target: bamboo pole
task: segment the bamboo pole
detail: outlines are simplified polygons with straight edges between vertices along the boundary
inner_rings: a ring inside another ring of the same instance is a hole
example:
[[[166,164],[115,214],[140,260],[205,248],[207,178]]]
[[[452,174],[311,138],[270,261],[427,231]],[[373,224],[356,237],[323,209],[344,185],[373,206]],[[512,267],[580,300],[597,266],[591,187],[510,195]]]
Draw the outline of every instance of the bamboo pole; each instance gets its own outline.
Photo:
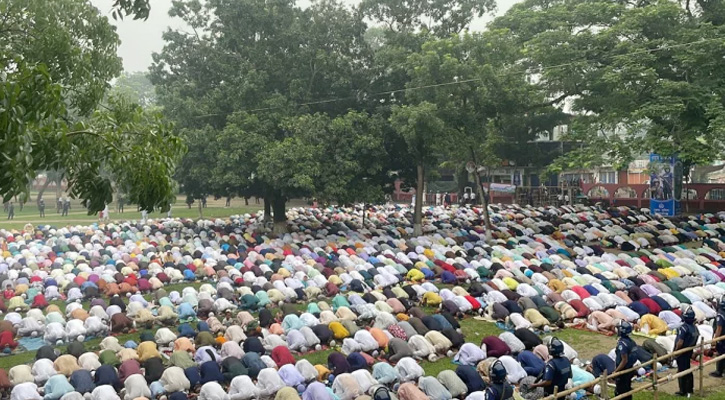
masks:
[[[607,371],[606,368],[601,376],[601,381],[600,385],[602,392],[601,391],[604,400],[608,400],[609,398],[608,386],[607,381],[608,383],[607,376]]]
[[[648,384],[641,386],[639,386],[630,391],[620,395],[618,395],[611,399],[612,400],[620,400],[633,395],[639,392],[649,389],[653,386],[650,382]]]
[[[591,382],[585,383],[564,391],[563,391],[558,395],[562,397],[579,390],[588,388],[596,384],[596,380]],[[608,377],[609,379],[617,377],[626,373],[632,372],[652,364],[654,359],[629,369],[617,372]],[[679,355],[695,349],[698,346],[692,346],[694,347],[685,348],[669,353],[664,358],[663,356],[660,360],[670,359]],[[657,383],[659,383],[682,376],[693,371],[699,367],[694,367],[685,371],[659,379]],[[615,400],[638,392],[644,389],[651,387],[653,385],[649,384],[638,388],[623,395],[615,397],[611,400]],[[725,335],[722,336],[701,344],[703,350],[705,345],[712,345],[722,340],[725,340]],[[703,365],[706,366],[725,358],[725,354],[710,360]],[[541,399],[544,400],[554,400],[558,398],[551,395]]]
[[[703,397],[704,393],[704,387],[703,383],[704,377],[704,366],[703,362],[704,348],[704,340],[701,340],[699,357],[698,358],[699,364],[698,368],[699,372],[699,393],[700,397]]]
[[[654,400],[658,400],[659,399],[658,394],[657,379],[658,381],[657,374],[657,367],[658,363],[657,358],[657,354],[655,353],[652,362],[653,360],[653,367],[652,380],[653,396]]]

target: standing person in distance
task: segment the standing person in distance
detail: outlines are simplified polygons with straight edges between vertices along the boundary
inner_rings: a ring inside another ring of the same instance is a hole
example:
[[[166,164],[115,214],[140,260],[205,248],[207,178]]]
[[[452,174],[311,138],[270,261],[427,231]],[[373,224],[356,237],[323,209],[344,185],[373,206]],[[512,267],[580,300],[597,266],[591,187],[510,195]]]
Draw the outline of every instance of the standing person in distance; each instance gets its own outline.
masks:
[[[689,306],[682,316],[684,323],[678,330],[677,336],[675,340],[675,345],[674,352],[686,348],[696,346],[699,336],[699,332],[694,324],[695,320],[695,312]],[[694,391],[694,377],[691,371],[690,373],[678,378],[679,390],[676,395],[689,397]],[[689,369],[691,365],[691,358],[693,354],[692,349],[675,357],[678,369],[678,373]]]
[[[486,388],[485,395],[485,400],[508,400],[513,399],[513,395],[514,391],[512,386],[506,382],[507,372],[502,362],[498,360],[491,365],[489,375],[491,378],[492,384]]]
[[[618,327],[619,338],[615,352],[616,356],[615,362],[616,366],[614,373],[629,369],[633,367],[637,360],[634,352],[637,344],[629,337],[632,331],[632,325],[626,321],[621,321]],[[616,387],[615,390],[615,395],[623,394],[632,390],[632,379],[635,372],[633,371],[619,376],[615,378]],[[632,400],[632,395],[623,398],[623,400]]]
[[[713,336],[714,339],[721,337],[725,332],[725,297],[720,299],[718,313],[713,324],[714,335]],[[716,370],[710,373],[710,376],[715,377],[722,377],[725,372],[725,360],[719,360],[716,364]],[[722,340],[716,343],[716,348],[718,355],[725,355],[725,340]]]
[[[544,369],[543,375],[540,379],[543,381],[532,384],[531,388],[543,387],[546,395],[553,395],[555,388],[560,392],[564,391],[567,383],[573,374],[570,361],[564,355],[564,345],[558,338],[554,337],[549,344],[549,353],[553,358],[548,361]]]

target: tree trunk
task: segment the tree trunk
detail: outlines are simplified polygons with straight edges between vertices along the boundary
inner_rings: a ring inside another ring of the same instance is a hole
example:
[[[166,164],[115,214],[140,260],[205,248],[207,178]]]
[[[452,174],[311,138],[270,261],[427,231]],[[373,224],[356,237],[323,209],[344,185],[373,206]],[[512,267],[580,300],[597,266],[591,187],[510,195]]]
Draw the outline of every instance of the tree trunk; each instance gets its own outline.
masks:
[[[263,221],[266,223],[270,221],[271,221],[271,203],[267,195],[266,197],[266,194],[263,198],[264,204],[264,214]]]
[[[492,230],[488,208],[488,201],[486,197],[483,193],[483,189],[481,183],[480,175],[478,169],[478,163],[476,155],[472,147],[471,146],[470,151],[472,160],[475,165],[474,174],[476,189],[479,197],[483,206],[483,212],[486,231],[486,240],[489,241],[492,239]],[[489,192],[490,195],[490,189]]]
[[[48,186],[50,185],[51,181],[46,176],[46,180],[42,187],[40,189],[37,196],[36,200],[36,204],[39,204],[42,197]]]
[[[274,225],[273,229],[273,233],[277,235],[282,235],[288,232],[287,226],[286,207],[286,199],[281,196],[275,196],[272,203]]]
[[[477,192],[483,206],[483,213],[486,231],[486,240],[489,241],[492,239],[492,230],[488,208],[488,200],[486,195],[484,195],[483,189],[480,180],[480,176],[478,171],[476,167],[474,174],[476,181]]]
[[[689,165],[688,165],[686,174],[683,171],[685,184],[684,183],[685,199],[685,212],[689,214],[689,183],[691,176],[691,169]],[[684,171],[684,166],[683,169]]]
[[[55,181],[56,187],[55,189],[56,193],[56,198],[60,198],[61,196],[62,177],[62,176]]]
[[[414,206],[414,236],[422,236],[422,208],[424,192],[424,167],[422,164],[418,164],[417,169],[416,194],[416,200]]]
[[[203,209],[201,200],[199,200],[198,202],[197,200],[198,206],[198,212],[200,220],[202,217],[203,219]]]

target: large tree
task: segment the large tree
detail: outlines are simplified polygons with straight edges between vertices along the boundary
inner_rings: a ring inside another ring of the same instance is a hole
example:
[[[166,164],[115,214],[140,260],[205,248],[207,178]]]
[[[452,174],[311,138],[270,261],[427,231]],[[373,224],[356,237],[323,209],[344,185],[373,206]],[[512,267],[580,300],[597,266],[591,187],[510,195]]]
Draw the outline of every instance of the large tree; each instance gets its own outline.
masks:
[[[218,191],[252,194],[264,198],[267,206],[272,209],[277,230],[283,230],[286,219],[285,204],[289,198],[346,193],[342,189],[322,188],[314,183],[321,177],[341,171],[332,163],[320,163],[321,153],[309,151],[318,147],[305,129],[331,129],[325,118],[334,120],[359,104],[360,90],[368,85],[367,67],[369,48],[361,15],[335,1],[318,1],[305,10],[288,0],[213,0],[203,4],[197,0],[177,1],[170,14],[184,19],[194,32],[169,31],[164,36],[167,43],[161,53],[156,55],[151,76],[158,89],[160,102],[181,128],[191,131],[206,129],[208,141],[217,141],[220,157],[208,161],[216,164],[207,180],[207,192]],[[343,161],[354,163],[364,152],[347,152]],[[231,174],[238,176],[227,185],[223,184]],[[331,182],[347,185],[348,179]],[[191,147],[188,157],[197,157]]]
[[[422,235],[422,205],[425,194],[424,185],[427,168],[436,166],[441,153],[439,149],[445,139],[445,124],[437,115],[438,111],[436,105],[428,102],[422,102],[415,105],[393,106],[390,122],[394,129],[404,140],[408,148],[412,163],[416,169],[416,197],[414,207],[414,235]]]
[[[723,157],[725,146],[725,71],[721,66],[725,51],[722,2],[700,1],[678,3],[673,1],[615,2],[600,0],[553,1],[529,0],[514,6],[507,14],[495,20],[493,27],[508,29],[510,37],[526,50],[521,60],[547,89],[551,98],[566,99],[575,115],[567,138],[582,142],[582,148],[560,159],[553,167],[555,171],[603,164],[626,165],[633,157],[651,152],[659,153],[665,156],[677,155],[686,166],[710,162]]]
[[[552,106],[552,102],[546,99],[546,92],[542,86],[531,82],[524,67],[517,64],[520,58],[520,48],[506,36],[506,32],[490,31],[484,33],[464,34],[442,39],[433,39],[426,42],[420,51],[410,55],[405,63],[410,79],[408,86],[412,89],[406,97],[412,102],[429,102],[436,105],[436,113],[445,125],[445,140],[440,140],[438,144],[447,159],[459,163],[471,162],[478,167],[493,168],[504,160],[516,161],[518,165],[527,165],[528,154],[521,151],[541,133],[549,131],[564,120],[565,115]],[[477,193],[484,205],[484,219],[489,233],[491,228],[487,207],[487,199],[482,190],[479,168],[473,170]]]
[[[27,200],[29,184],[40,170],[64,170],[71,195],[84,201],[90,213],[101,209],[113,199],[111,181],[101,173],[105,169],[112,169],[124,180],[131,200],[147,210],[167,207],[171,192],[170,176],[175,167],[175,158],[183,148],[182,143],[173,136],[169,125],[161,120],[159,114],[149,114],[136,105],[112,96],[104,108],[97,108],[106,94],[110,80],[121,72],[121,62],[116,53],[119,41],[114,29],[99,11],[84,0],[59,0],[50,2],[25,0],[0,0],[1,27],[0,68],[3,77],[0,93],[0,150],[0,193],[6,201],[17,194]]]

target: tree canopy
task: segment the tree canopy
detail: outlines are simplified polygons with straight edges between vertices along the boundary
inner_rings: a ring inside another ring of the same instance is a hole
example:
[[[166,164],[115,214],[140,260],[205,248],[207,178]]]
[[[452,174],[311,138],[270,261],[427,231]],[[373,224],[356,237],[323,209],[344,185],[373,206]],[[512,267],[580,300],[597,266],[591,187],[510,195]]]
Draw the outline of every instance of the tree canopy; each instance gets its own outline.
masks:
[[[167,207],[172,193],[171,175],[175,168],[175,160],[182,153],[183,145],[160,114],[147,112],[138,105],[112,96],[100,107],[109,87],[109,81],[121,72],[121,61],[116,54],[119,41],[114,29],[98,10],[83,0],[60,0],[49,2],[22,0],[1,0],[0,8],[3,19],[0,35],[3,45],[0,49],[0,68],[1,72],[0,107],[0,193],[5,201],[18,194],[27,201],[29,184],[40,170],[63,170],[72,196],[82,199],[90,213],[100,210],[113,199],[112,181],[101,171],[112,170],[126,188],[130,200],[148,210]]]
[[[191,31],[168,30],[163,50],[155,55],[150,77],[157,90],[157,102],[192,146],[176,176],[189,196],[262,196],[280,231],[284,229],[286,200],[312,196],[324,202],[347,203],[382,197],[399,177],[422,193],[424,179],[442,163],[495,168],[504,160],[520,165],[539,165],[544,159],[531,145],[539,136],[550,136],[556,126],[569,125],[567,140],[579,145],[550,168],[555,171],[610,163],[622,165],[641,153],[677,154],[687,164],[706,163],[723,155],[723,71],[719,68],[725,52],[721,6],[706,0],[683,4],[665,0],[635,3],[599,0],[526,0],[493,21],[484,32],[469,32],[471,20],[494,10],[494,1],[365,0],[353,8],[333,0],[321,0],[304,7],[292,0],[182,0],[174,2],[170,15],[184,19]],[[484,200],[478,167],[472,175]],[[421,226],[421,202],[416,203],[416,225]]]
[[[682,4],[665,0],[649,2],[571,1],[549,1],[529,0],[514,6],[506,15],[493,22],[493,28],[508,30],[511,38],[526,52],[522,60],[532,73],[540,75],[540,83],[547,91],[549,96],[567,100],[574,114],[568,139],[586,144],[582,148],[554,165],[555,170],[592,166],[607,163],[620,167],[642,153],[656,152],[666,156],[677,155],[686,165],[708,163],[722,156],[725,148],[723,81],[725,74],[720,66],[725,55],[725,29],[723,25],[722,2],[699,1]]]

